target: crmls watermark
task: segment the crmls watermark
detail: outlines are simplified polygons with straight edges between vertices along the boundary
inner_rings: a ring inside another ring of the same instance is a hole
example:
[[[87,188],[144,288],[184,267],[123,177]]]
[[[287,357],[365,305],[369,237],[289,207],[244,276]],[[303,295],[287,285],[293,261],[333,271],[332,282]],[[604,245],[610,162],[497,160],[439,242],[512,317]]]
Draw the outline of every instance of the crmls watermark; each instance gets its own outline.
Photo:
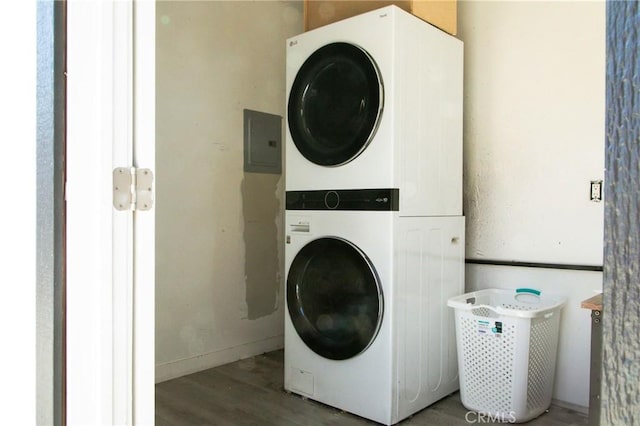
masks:
[[[483,412],[468,411],[465,415],[465,419],[468,423],[472,424],[495,423],[495,422],[502,423],[515,423],[516,421],[515,412],[504,413],[502,412],[491,413]]]

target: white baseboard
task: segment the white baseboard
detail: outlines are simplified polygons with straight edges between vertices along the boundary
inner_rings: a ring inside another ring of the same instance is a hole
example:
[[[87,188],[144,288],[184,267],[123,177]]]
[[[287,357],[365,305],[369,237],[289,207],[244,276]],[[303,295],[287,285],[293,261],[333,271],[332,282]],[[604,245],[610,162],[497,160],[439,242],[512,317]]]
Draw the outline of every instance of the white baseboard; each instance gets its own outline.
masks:
[[[156,364],[155,369],[155,382],[158,383],[186,375],[257,355],[274,350],[282,349],[284,345],[284,335],[278,335],[262,340],[248,343],[188,358]]]

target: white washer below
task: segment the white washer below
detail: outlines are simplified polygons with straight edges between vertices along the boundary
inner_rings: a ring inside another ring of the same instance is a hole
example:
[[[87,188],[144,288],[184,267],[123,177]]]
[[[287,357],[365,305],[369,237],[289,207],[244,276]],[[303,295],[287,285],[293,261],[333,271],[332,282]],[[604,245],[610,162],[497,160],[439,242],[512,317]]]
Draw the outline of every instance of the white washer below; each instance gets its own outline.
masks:
[[[285,389],[332,406],[387,425],[394,424],[457,390],[458,382],[454,317],[447,305],[448,298],[464,293],[464,217],[400,217],[397,211],[369,212],[337,211],[287,211],[285,258],[287,278],[287,308],[285,314]],[[361,265],[351,270],[354,263]]]

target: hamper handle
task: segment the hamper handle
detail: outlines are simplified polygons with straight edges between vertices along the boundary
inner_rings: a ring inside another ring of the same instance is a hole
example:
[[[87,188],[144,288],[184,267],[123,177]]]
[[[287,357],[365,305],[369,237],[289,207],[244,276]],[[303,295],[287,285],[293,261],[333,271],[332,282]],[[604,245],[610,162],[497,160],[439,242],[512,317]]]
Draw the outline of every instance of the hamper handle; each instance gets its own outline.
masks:
[[[499,316],[501,312],[494,306],[488,305],[474,305],[471,309],[471,314],[482,317],[488,317],[490,318]]]
[[[539,296],[541,295],[541,291],[535,289],[527,288],[519,288],[515,290],[517,294],[524,293],[528,293],[533,294],[537,296]]]

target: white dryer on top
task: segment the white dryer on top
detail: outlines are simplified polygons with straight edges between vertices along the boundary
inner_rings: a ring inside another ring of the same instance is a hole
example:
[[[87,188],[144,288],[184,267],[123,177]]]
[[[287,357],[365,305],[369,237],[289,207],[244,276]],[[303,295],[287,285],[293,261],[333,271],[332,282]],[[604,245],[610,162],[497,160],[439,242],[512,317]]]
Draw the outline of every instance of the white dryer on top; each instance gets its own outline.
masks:
[[[287,40],[287,73],[286,191],[297,191],[336,189],[398,189],[400,198],[400,214],[404,216],[429,216],[460,215],[462,211],[462,112],[463,48],[462,42],[395,6],[390,6],[328,25]]]

